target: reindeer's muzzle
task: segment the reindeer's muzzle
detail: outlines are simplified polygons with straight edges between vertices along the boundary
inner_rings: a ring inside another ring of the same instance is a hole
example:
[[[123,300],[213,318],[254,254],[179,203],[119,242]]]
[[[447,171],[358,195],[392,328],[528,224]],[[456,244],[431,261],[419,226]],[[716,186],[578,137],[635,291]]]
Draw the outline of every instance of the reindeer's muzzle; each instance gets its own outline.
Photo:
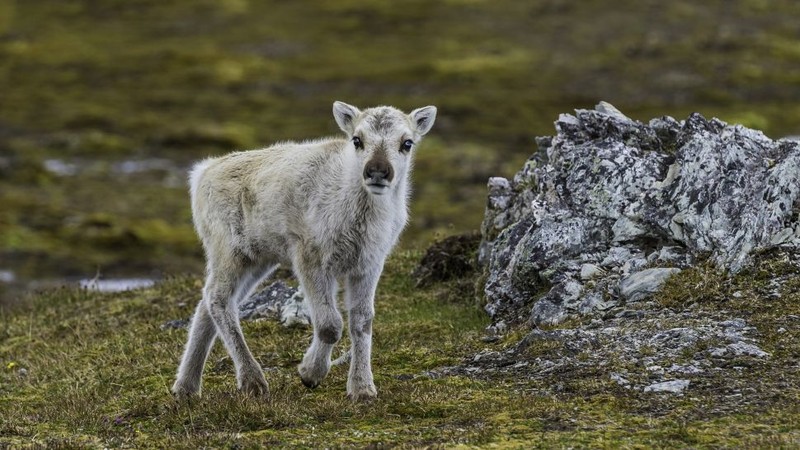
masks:
[[[391,164],[384,155],[378,154],[369,160],[365,165],[363,173],[364,181],[369,191],[374,194],[381,195],[387,191],[394,177],[394,171]]]

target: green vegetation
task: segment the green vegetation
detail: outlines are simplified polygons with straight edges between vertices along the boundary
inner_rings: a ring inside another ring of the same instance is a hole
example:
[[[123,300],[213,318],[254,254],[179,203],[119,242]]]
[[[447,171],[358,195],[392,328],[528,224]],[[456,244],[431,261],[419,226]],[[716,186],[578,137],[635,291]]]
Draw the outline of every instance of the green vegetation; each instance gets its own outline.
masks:
[[[774,351],[779,361],[795,365],[792,369],[778,364],[770,368],[775,377],[798,376],[796,363],[800,358],[800,290],[800,265],[795,254],[779,249],[768,249],[757,253],[751,266],[734,276],[719,271],[709,262],[684,271],[669,279],[656,298],[663,306],[680,309],[692,307],[730,312],[744,318],[759,330],[759,338],[770,344],[770,352]],[[758,376],[765,375],[759,371]]]
[[[168,392],[185,338],[186,330],[159,330],[160,323],[190,315],[202,282],[195,278],[172,278],[151,289],[111,295],[64,289],[36,294],[28,304],[0,314],[0,444],[46,444],[50,446],[168,448],[286,446],[306,447],[425,446],[498,446],[502,448],[563,447],[624,448],[707,447],[794,447],[800,442],[800,394],[796,364],[800,349],[796,325],[785,323],[784,335],[774,331],[776,326],[800,313],[797,283],[791,282],[782,289],[783,298],[771,308],[757,307],[748,318],[769,339],[763,348],[773,354],[769,362],[696,377],[687,396],[648,394],[620,387],[607,376],[620,362],[611,360],[608,367],[582,367],[545,375],[520,371],[517,376],[497,375],[427,377],[425,372],[460,363],[480,350],[502,350],[518,341],[525,330],[516,330],[497,342],[485,343],[480,340],[488,320],[469,298],[440,300],[435,294],[457,280],[417,290],[410,272],[422,253],[404,251],[392,256],[378,293],[374,361],[379,398],[371,404],[352,404],[345,396],[346,368],[336,367],[317,390],[303,388],[295,369],[310,338],[310,329],[285,329],[270,319],[243,324],[254,354],[264,367],[272,391],[268,401],[248,398],[236,393],[232,363],[218,343],[207,363],[203,397],[189,403],[177,404]],[[526,352],[529,358],[559,359],[560,345],[552,341],[533,342]],[[730,283],[742,290],[755,283],[759,272],[775,265],[771,258],[750,273],[735,277]],[[671,289],[694,285],[694,268],[670,280]],[[702,308],[718,308],[726,299],[712,292],[696,305]],[[732,387],[744,389],[745,397],[729,395]],[[579,326],[577,320],[561,327]]]

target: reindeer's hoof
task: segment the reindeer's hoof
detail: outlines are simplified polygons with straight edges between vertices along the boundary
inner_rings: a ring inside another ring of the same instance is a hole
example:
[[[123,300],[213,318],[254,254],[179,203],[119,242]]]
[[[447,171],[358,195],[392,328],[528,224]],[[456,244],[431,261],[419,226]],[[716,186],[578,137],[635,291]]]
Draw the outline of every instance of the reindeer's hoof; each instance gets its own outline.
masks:
[[[308,380],[301,375],[301,380],[304,386],[310,389],[313,389],[319,386],[320,382]]]
[[[327,375],[330,367],[316,367],[312,365],[307,365],[303,363],[298,366],[298,370],[302,383],[308,388],[316,388]]]
[[[191,386],[187,386],[180,383],[176,381],[171,388],[171,392],[173,397],[176,401],[183,402],[193,398],[196,398],[200,396],[200,391],[199,387]]]
[[[368,385],[362,387],[356,388],[349,392],[347,396],[353,403],[370,402],[377,398],[377,391],[374,385]]]
[[[268,396],[269,392],[268,384],[263,375],[259,373],[258,375],[243,377],[238,386],[239,390],[247,395],[254,397],[264,397]]]

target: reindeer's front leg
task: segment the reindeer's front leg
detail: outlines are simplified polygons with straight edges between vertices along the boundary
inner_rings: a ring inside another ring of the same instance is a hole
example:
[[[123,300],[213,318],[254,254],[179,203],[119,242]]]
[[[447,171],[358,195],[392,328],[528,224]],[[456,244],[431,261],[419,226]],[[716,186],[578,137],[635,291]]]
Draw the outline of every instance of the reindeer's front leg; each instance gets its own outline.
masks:
[[[349,331],[352,345],[351,350],[351,362],[347,385],[347,395],[355,402],[373,399],[378,395],[373,380],[371,364],[372,325],[374,316],[374,298],[377,285],[382,269],[382,265],[375,270],[348,276],[346,287],[346,305],[349,317]]]
[[[304,264],[296,264],[297,273],[306,299],[309,303],[311,316],[314,332],[311,345],[307,350],[301,363],[297,368],[304,384],[311,388],[318,386],[328,373],[331,366],[331,354],[335,345],[340,339],[343,326],[342,318],[336,306],[336,280],[332,277],[317,267]]]

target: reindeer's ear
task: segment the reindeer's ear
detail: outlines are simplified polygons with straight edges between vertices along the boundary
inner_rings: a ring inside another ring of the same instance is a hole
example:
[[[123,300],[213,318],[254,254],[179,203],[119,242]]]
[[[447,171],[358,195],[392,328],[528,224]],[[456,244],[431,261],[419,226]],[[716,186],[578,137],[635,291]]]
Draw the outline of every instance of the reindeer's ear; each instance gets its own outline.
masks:
[[[354,123],[355,119],[360,113],[359,109],[351,105],[336,100],[333,104],[333,115],[340,129],[349,135],[352,135],[354,131]]]
[[[436,117],[437,109],[435,106],[428,106],[416,109],[409,114],[413,124],[416,126],[416,130],[420,135],[424,135],[428,133],[432,127]]]

